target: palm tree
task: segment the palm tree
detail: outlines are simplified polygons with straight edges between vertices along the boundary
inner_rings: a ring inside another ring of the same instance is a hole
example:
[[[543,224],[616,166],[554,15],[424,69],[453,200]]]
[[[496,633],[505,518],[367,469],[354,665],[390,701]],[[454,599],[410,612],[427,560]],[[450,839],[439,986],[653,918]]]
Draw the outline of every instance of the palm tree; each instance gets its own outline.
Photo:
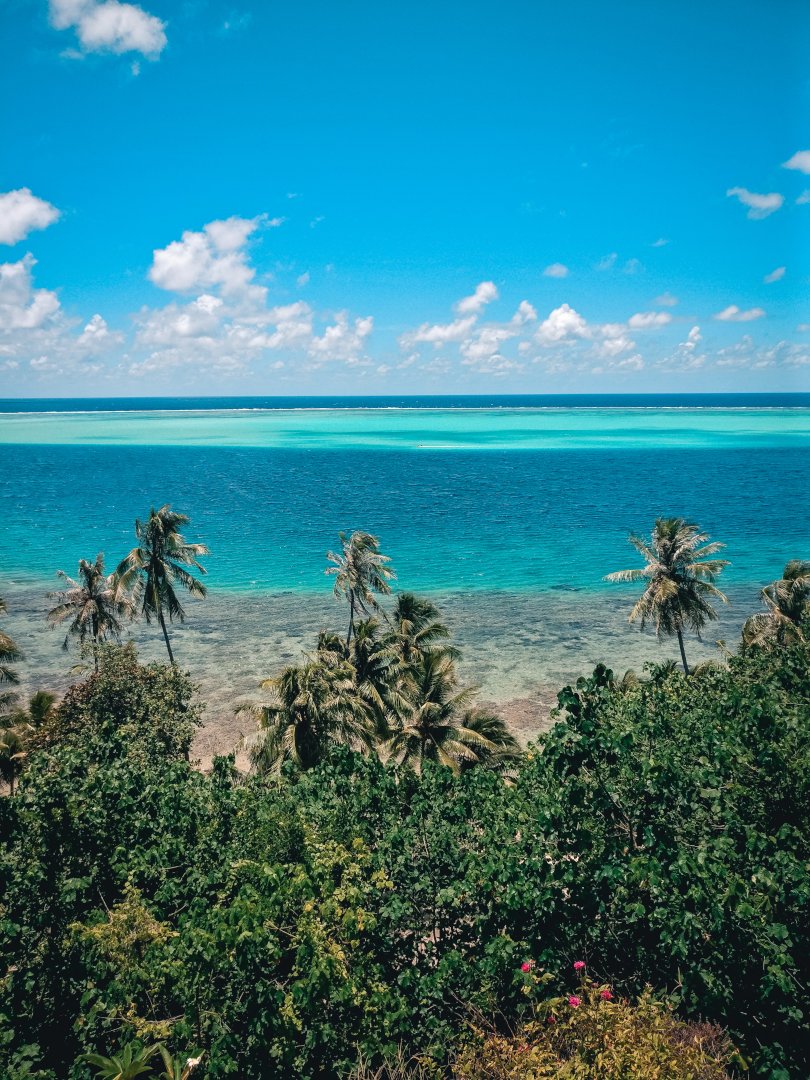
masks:
[[[22,659],[24,655],[12,638],[4,633],[0,632],[0,684],[17,684],[19,680],[18,675],[10,665]],[[4,599],[0,598],[0,614],[5,614],[7,609]]]
[[[183,586],[192,596],[205,597],[207,589],[185,568],[191,566],[203,574],[207,572],[197,559],[210,553],[204,545],[187,543],[179,531],[189,520],[188,516],[174,511],[166,504],[156,511],[153,507],[146,523],[136,520],[135,529],[138,545],[122,560],[116,571],[124,590],[132,590],[140,584],[142,591],[142,611],[148,623],[156,616],[162,630],[170,661],[175,664],[164,617],[184,621],[185,613],[174,586]]]
[[[396,577],[393,569],[387,565],[391,559],[380,553],[378,538],[361,531],[354,531],[349,535],[340,531],[341,552],[336,553],[331,551],[327,552],[327,559],[334,564],[325,570],[326,575],[335,575],[334,594],[337,598],[348,600],[350,616],[347,638],[347,645],[351,640],[356,616],[359,612],[367,617],[379,611],[380,607],[375,594],[387,595],[392,591],[388,582]]]
[[[768,611],[751,616],[744,625],[742,633],[743,645],[748,647],[772,644],[786,645],[804,640],[802,621],[810,615],[810,561],[791,560],[785,566],[782,578],[763,588],[760,595]]]
[[[424,655],[413,668],[409,689],[410,711],[388,741],[386,749],[389,760],[420,773],[424,761],[431,760],[441,763],[456,773],[492,758],[502,750],[514,749],[516,744],[503,725],[470,708],[477,688],[459,689],[453,657],[437,652]]]
[[[262,771],[278,771],[287,760],[293,762],[302,769],[309,769],[320,761],[330,744],[336,743],[367,752],[374,745],[375,725],[371,708],[358,691],[354,667],[346,658],[335,652],[323,651],[303,665],[287,667],[279,676],[263,681],[262,687],[271,691],[272,703],[241,706],[240,711],[250,712],[258,720],[259,730],[245,739],[254,765]]]
[[[19,707],[0,717],[0,779],[9,784],[10,794],[14,793],[16,777],[21,773],[25,759],[28,755],[32,736],[54,717],[56,696],[46,691],[39,691],[31,697],[27,708]]]
[[[120,640],[124,620],[134,616],[136,600],[121,586],[121,580],[117,574],[104,574],[104,554],[99,552],[94,563],[81,559],[78,568],[78,580],[71,579],[62,569],[56,574],[67,583],[67,590],[48,593],[49,598],[58,601],[46,617],[52,628],[70,619],[63,646],[67,650],[71,636],[77,637],[82,646],[89,637],[92,644],[95,668],[98,672],[98,644],[109,638]]]
[[[655,622],[658,636],[675,634],[678,640],[684,672],[689,674],[682,633],[688,626],[698,634],[707,621],[718,617],[711,599],[727,602],[727,597],[712,584],[729,560],[707,560],[726,545],[717,542],[707,543],[709,536],[700,532],[698,526],[681,518],[657,518],[649,543],[631,533],[629,540],[647,562],[643,568],[624,570],[607,575],[604,580],[615,582],[644,582],[646,586],[641,597],[630,612],[629,622],[640,619],[642,629],[648,620]]]
[[[440,621],[440,612],[433,603],[410,592],[398,594],[394,609],[390,618],[391,632],[391,642],[397,652],[401,665],[405,668],[421,660],[423,656],[439,652],[457,659],[460,653],[455,647],[447,644],[450,634],[449,628]]]

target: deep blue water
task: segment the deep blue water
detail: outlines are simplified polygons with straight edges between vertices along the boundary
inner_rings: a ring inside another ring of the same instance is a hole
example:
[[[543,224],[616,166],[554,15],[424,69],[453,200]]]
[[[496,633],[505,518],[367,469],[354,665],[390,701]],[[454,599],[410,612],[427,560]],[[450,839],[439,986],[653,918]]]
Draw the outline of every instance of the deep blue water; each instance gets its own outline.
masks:
[[[810,393],[735,394],[619,394],[489,395],[348,396],[264,396],[77,398],[0,399],[0,412],[89,412],[158,410],[173,411],[237,409],[366,408],[605,408],[787,408],[810,407]]]
[[[324,589],[324,552],[336,543],[338,529],[362,528],[379,535],[399,574],[400,587],[431,590],[605,590],[601,577],[638,559],[626,541],[628,530],[648,532],[656,515],[686,515],[728,546],[728,583],[753,584],[775,579],[786,559],[810,555],[810,449],[795,448],[508,451],[335,451],[252,448],[0,445],[0,581],[21,577],[51,581],[57,568],[72,572],[78,560],[104,550],[111,566],[133,545],[133,520],[166,501],[191,516],[190,536],[204,540],[213,551],[207,562],[211,588],[269,590]]]

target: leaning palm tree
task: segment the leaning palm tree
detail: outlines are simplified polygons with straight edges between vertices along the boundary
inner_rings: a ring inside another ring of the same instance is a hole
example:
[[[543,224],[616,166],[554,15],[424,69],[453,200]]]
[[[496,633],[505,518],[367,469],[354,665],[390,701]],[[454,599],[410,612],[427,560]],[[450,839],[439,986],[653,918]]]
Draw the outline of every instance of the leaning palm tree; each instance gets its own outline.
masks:
[[[409,688],[410,710],[384,748],[388,760],[419,773],[425,760],[432,760],[446,766],[456,773],[496,755],[501,748],[512,749],[515,743],[504,727],[484,721],[484,715],[472,711],[472,701],[477,691],[475,687],[460,689],[452,657],[435,652],[424,655],[413,670]]]
[[[743,645],[747,648],[754,646],[789,645],[804,639],[802,623],[810,614],[810,561],[792,560],[785,565],[782,578],[763,588],[760,594],[767,611],[750,617],[744,625],[742,633]]]
[[[321,760],[331,744],[341,744],[366,753],[374,744],[375,728],[372,710],[358,691],[355,671],[351,662],[335,653],[321,652],[302,666],[287,667],[279,676],[264,681],[261,685],[272,693],[270,704],[248,704],[238,710],[252,714],[258,722],[258,731],[244,739],[255,768],[265,772],[278,772],[286,761],[292,762],[302,769],[311,768]]]
[[[70,619],[63,645],[67,650],[71,637],[76,637],[82,647],[88,639],[92,646],[95,668],[98,672],[98,645],[107,639],[120,640],[124,620],[134,617],[136,598],[124,589],[117,574],[105,574],[103,553],[99,553],[93,563],[81,559],[78,566],[78,580],[74,580],[61,570],[56,573],[68,585],[65,590],[48,593],[49,598],[57,601],[46,617],[52,628]]]
[[[355,531],[348,535],[344,532],[339,533],[341,549],[338,553],[327,551],[327,559],[334,564],[324,572],[335,577],[333,592],[336,597],[348,601],[350,613],[347,644],[352,640],[356,616],[361,614],[367,617],[379,611],[380,607],[375,594],[387,595],[392,591],[388,582],[396,577],[393,569],[388,565],[390,558],[380,553],[378,538],[361,531]]]
[[[203,544],[188,543],[178,530],[189,521],[189,516],[173,511],[168,504],[155,511],[153,507],[146,523],[136,519],[135,528],[138,544],[119,564],[116,573],[124,590],[141,589],[141,610],[148,623],[156,617],[161,627],[171,664],[175,663],[166,625],[166,619],[184,621],[185,613],[175,589],[178,584],[192,595],[201,598],[206,596],[206,588],[185,568],[191,566],[203,574],[207,572],[197,559],[209,553]]]
[[[716,542],[708,543],[708,535],[700,532],[698,526],[681,518],[657,518],[649,543],[631,533],[629,541],[646,561],[645,567],[620,571],[607,575],[604,580],[614,582],[643,582],[646,586],[642,595],[630,612],[629,621],[640,620],[642,629],[648,621],[654,621],[658,637],[677,635],[684,672],[689,675],[683,637],[684,630],[691,627],[698,635],[707,621],[718,617],[711,602],[714,598],[727,603],[727,598],[713,583],[723,568],[729,564],[727,559],[707,559],[726,545]]]

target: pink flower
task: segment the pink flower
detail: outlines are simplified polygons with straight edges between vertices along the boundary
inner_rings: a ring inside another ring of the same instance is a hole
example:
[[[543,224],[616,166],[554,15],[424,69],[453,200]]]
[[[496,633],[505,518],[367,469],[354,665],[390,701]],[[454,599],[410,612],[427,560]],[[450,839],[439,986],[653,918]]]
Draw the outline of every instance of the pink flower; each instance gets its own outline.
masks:
[[[556,1021],[556,1017],[552,1014],[548,1016],[548,1023],[552,1024],[557,1022]]]
[[[573,965],[574,970],[578,972],[584,969],[586,966],[585,962],[580,960],[581,961],[576,961]]]
[[[611,991],[609,988],[601,991],[599,996],[604,1000],[608,1001],[612,1000],[613,996]]]
[[[533,969],[534,965],[534,961],[530,960],[524,961],[521,965],[521,971],[525,973],[529,972]]]
[[[577,1008],[581,1005],[581,1000],[577,995],[573,995],[568,998],[569,1005],[573,1008]]]

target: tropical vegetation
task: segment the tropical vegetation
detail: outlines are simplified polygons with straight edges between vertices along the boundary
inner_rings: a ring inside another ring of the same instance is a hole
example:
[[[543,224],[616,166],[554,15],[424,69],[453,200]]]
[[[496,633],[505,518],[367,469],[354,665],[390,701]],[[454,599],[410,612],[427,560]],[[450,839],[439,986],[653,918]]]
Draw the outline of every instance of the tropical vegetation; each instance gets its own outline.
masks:
[[[706,535],[682,519],[660,519],[643,551],[647,566],[628,579],[646,584],[636,617],[680,638],[683,672],[670,662],[618,677],[601,665],[560,692],[551,728],[522,751],[499,715],[482,708],[458,674],[459,651],[433,602],[406,592],[383,603],[394,572],[371,534],[343,535],[335,577],[346,572],[337,596],[348,605],[349,634],[323,631],[305,658],[266,681],[247,773],[228,755],[203,774],[189,759],[204,710],[191,679],[176,663],[141,663],[134,646],[87,631],[96,662],[58,701],[45,692],[5,704],[0,723],[0,764],[8,795],[0,801],[0,1074],[6,1080],[146,1077],[179,1080],[286,1077],[635,1080],[803,1079],[810,1074],[810,1023],[805,1000],[810,971],[810,608],[807,601],[807,564],[794,560],[762,595],[766,610],[747,622],[739,649],[710,664],[686,665],[682,634],[711,618],[714,582],[725,564]],[[176,514],[139,536],[138,558],[125,560],[117,584],[130,593],[152,587],[159,605],[181,581],[149,560],[196,567],[201,545],[185,545]],[[0,679],[14,687],[23,654],[7,637],[0,641]]]

